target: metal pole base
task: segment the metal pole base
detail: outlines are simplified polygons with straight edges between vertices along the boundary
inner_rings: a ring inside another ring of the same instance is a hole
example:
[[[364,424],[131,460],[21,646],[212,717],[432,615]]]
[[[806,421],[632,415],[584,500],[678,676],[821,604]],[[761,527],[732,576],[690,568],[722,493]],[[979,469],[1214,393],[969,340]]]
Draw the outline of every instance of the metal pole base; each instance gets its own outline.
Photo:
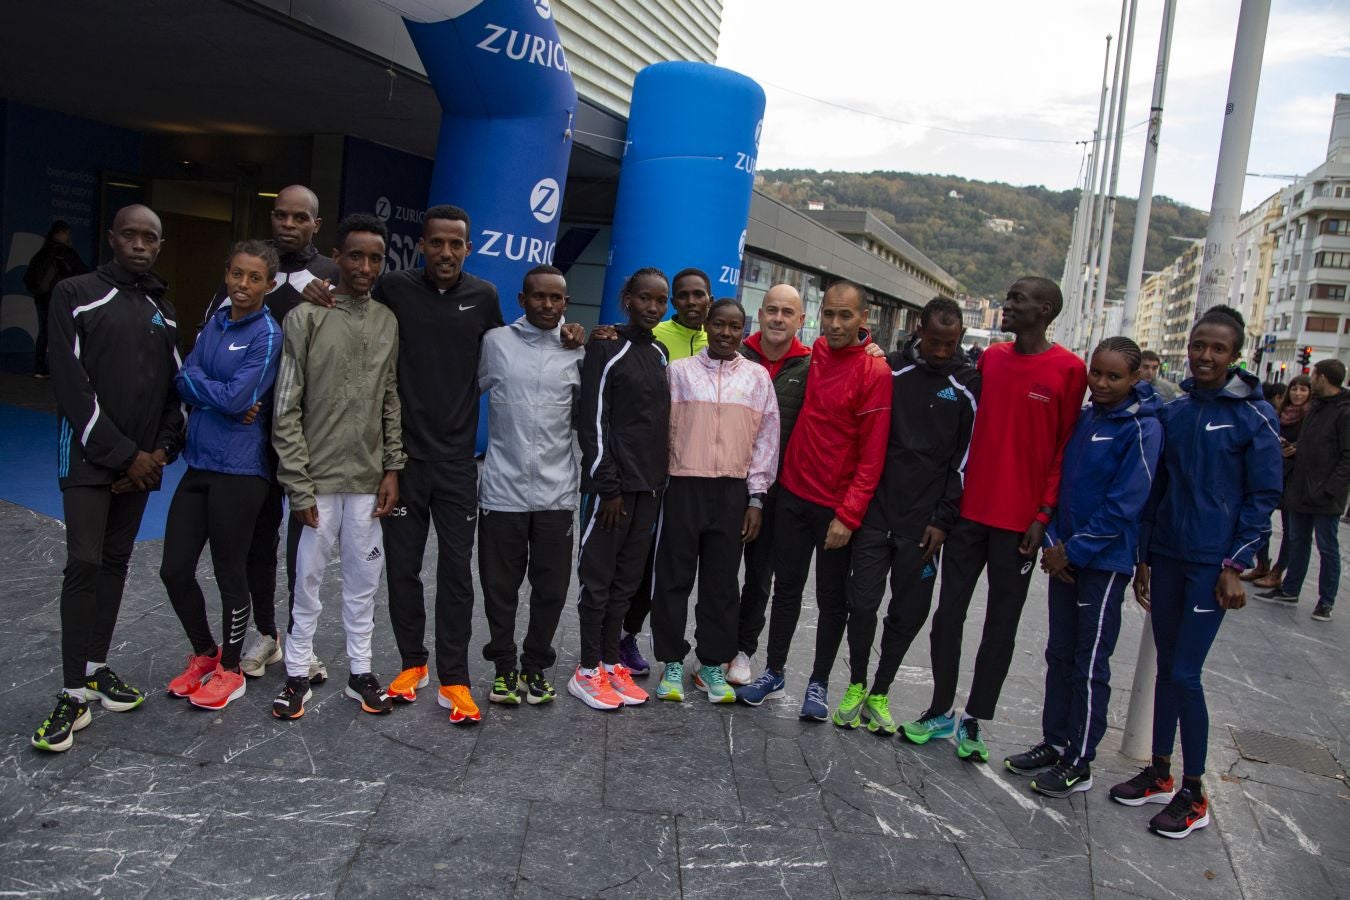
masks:
[[[1140,638],[1130,701],[1121,746],[1121,754],[1134,759],[1148,761],[1151,757],[1152,735],[1152,723],[1154,707],[1154,687],[1157,671],[1157,660],[1150,615],[1145,613],[1143,629]]]

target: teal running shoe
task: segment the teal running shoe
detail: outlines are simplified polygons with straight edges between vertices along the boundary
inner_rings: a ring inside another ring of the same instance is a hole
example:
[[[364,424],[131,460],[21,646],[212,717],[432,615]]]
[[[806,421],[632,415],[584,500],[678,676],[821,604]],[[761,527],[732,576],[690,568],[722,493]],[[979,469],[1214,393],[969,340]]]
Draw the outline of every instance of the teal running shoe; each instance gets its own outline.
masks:
[[[695,674],[694,681],[695,687],[706,693],[710,702],[715,703],[736,703],[736,693],[726,680],[725,675],[720,666],[700,666]]]
[[[682,702],[684,695],[684,667],[682,662],[669,662],[664,665],[662,677],[656,689],[657,699],[675,702]]]
[[[978,757],[979,761],[987,762],[990,754],[980,734],[979,724],[978,720],[968,717],[963,717],[957,729],[957,742],[956,755],[962,759],[969,759],[973,757]]]
[[[837,726],[845,728],[856,728],[861,722],[861,716],[866,696],[866,686],[861,683],[853,683],[848,686],[842,699],[832,716],[833,723]]]
[[[951,713],[941,714],[928,710],[919,720],[903,722],[901,726],[906,738],[913,743],[922,745],[934,738],[951,738],[955,733],[955,716]]]
[[[879,733],[889,736],[894,735],[898,727],[889,711],[889,700],[887,694],[868,694],[862,708],[862,718],[866,721],[868,730],[873,733]]]

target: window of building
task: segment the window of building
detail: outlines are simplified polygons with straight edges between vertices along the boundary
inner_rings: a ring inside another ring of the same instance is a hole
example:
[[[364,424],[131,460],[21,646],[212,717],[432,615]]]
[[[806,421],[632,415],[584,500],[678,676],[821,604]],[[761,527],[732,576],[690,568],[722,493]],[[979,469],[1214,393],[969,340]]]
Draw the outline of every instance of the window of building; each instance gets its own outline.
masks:
[[[1300,221],[1297,226],[1297,238],[1302,239],[1304,235],[1305,222]]]
[[[1292,266],[1295,271],[1301,270],[1301,254],[1296,254],[1293,258],[1293,262]]]
[[[1291,204],[1295,207],[1302,205],[1304,197],[1304,192],[1300,191],[1295,195]]]
[[[1350,185],[1336,185],[1333,190],[1333,196],[1337,198],[1343,198],[1350,197]]]
[[[1332,316],[1307,316],[1305,322],[1305,330],[1309,332],[1326,333],[1336,333],[1339,324],[1338,317]]]
[[[1346,299],[1347,285],[1323,284],[1314,284],[1310,285],[1309,296],[1315,299],[1321,299],[1342,300]]]
[[[1319,234],[1345,234],[1350,233],[1350,220],[1330,218],[1324,220],[1320,223]]]
[[[1323,251],[1316,254],[1315,265],[1319,267],[1334,268],[1350,268],[1350,252],[1333,252]]]

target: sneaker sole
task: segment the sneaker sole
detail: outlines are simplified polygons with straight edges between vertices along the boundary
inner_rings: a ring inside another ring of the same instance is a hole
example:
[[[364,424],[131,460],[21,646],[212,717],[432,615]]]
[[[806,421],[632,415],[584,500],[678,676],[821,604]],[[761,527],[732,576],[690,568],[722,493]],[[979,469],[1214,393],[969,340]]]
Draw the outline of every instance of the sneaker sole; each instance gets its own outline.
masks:
[[[1017,767],[1011,764],[1010,760],[1005,758],[1004,763],[1006,769],[1015,774],[1022,776],[1033,776],[1041,773],[1053,767],[1055,763],[1051,763],[1047,765],[1031,768],[1025,768]]]
[[[753,707],[757,707],[762,704],[765,700],[781,698],[785,696],[785,689],[779,689],[768,693],[758,700],[752,700],[738,694],[737,699],[742,702]]]
[[[182,692],[175,690],[171,687],[166,687],[166,694],[169,696],[182,699],[189,699],[205,682],[200,680],[195,687],[186,692]]]
[[[895,725],[888,729],[886,726],[879,724],[874,720],[867,721],[866,727],[869,733],[880,735],[887,738],[894,736],[898,729]]]
[[[199,708],[211,710],[217,710],[225,708],[229,703],[244,696],[246,692],[246,682],[242,682],[239,686],[226,697],[222,700],[212,704],[201,703],[197,701],[196,694],[188,698],[190,703],[194,706]]]
[[[1265,602],[1274,604],[1290,606],[1297,605],[1300,600],[1296,597],[1267,597],[1257,593],[1256,598]]]
[[[240,659],[240,670],[247,677],[259,678],[265,675],[266,666],[281,662],[285,656],[279,648],[265,659],[261,660],[250,658]]]
[[[132,701],[117,701],[93,689],[86,689],[86,696],[89,701],[98,700],[105,710],[112,712],[125,712],[136,708],[143,703],[145,699],[143,695]]]
[[[1067,790],[1063,791],[1050,791],[1039,786],[1034,779],[1030,784],[1032,790],[1042,795],[1053,798],[1061,799],[1066,798],[1075,793],[1085,792],[1091,789],[1093,785],[1092,777],[1087,778],[1087,779],[1077,782]]]
[[[963,752],[959,746],[956,751],[957,757],[963,760],[976,761],[988,763],[989,758],[989,754],[987,750],[983,752],[976,750],[972,750]]]
[[[822,714],[808,713],[804,711],[799,714],[799,719],[806,721],[827,722],[831,719],[829,713]]]
[[[619,694],[624,706],[636,706],[644,704],[650,699],[650,695],[646,695],[640,698],[631,697],[620,692]]]
[[[437,695],[437,702],[440,707],[450,710],[450,714],[449,719],[452,724],[476,723],[481,721],[481,711],[476,711],[471,714],[462,711],[438,692]]]
[[[1110,798],[1117,803],[1130,807],[1138,807],[1150,804],[1160,804],[1165,805],[1170,803],[1176,792],[1171,790],[1170,792],[1160,792],[1152,794],[1139,798],[1122,798],[1112,794]]]
[[[532,694],[528,694],[525,699],[528,705],[541,705],[551,702],[556,698],[556,694],[551,694],[543,696],[539,696]]]
[[[856,729],[862,724],[860,715],[850,720],[841,721],[837,715],[831,716],[831,720],[834,725],[841,728]]]
[[[591,696],[583,689],[579,687],[570,679],[567,687],[569,694],[579,699],[588,706],[593,709],[604,711],[610,711],[618,709],[624,705],[623,703],[611,705],[605,703]]]
[[[1330,622],[1333,618],[1329,615],[1321,616],[1314,614],[1310,616],[1312,620],[1322,622]]]
[[[706,695],[709,702],[715,704],[722,704],[733,703],[737,700],[734,690],[718,696],[714,697],[707,684],[697,677],[694,680],[695,687]]]
[[[1196,830],[1206,827],[1210,824],[1210,818],[1207,812],[1204,816],[1194,822],[1184,830],[1173,832],[1159,830],[1150,825],[1149,830],[1156,835],[1172,839],[1181,839],[1186,837]]]
[[[671,702],[683,702],[684,696],[683,690],[668,690],[663,692],[658,685],[656,695],[659,700]]]
[[[348,686],[343,689],[345,696],[357,700],[364,712],[378,715],[392,712],[392,703],[389,707],[383,708],[370,707],[363,698],[360,693]]]
[[[935,732],[924,735],[916,736],[907,731],[902,729],[902,732],[907,740],[917,745],[924,745],[934,739],[948,739],[954,737],[954,731],[947,733]]]
[[[518,694],[509,694],[503,695],[495,693],[489,693],[488,700],[493,703],[503,705],[521,705],[521,700]]]
[[[734,675],[728,671],[725,679],[728,684],[735,686],[746,686],[750,684],[752,680],[751,674],[747,672],[744,676],[738,674]]]
[[[52,743],[34,738],[30,738],[31,745],[38,749],[51,752],[66,752],[74,745],[74,733],[87,727],[92,721],[91,711],[87,710],[73,722],[71,731],[63,741]]]

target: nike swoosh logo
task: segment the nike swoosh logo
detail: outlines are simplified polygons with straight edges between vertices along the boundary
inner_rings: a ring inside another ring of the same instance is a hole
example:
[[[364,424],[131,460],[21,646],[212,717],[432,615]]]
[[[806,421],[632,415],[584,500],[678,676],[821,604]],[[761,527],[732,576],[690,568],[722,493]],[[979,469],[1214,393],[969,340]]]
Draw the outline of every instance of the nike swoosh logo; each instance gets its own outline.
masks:
[[[1095,433],[1091,437],[1091,441],[1094,442],[1109,441],[1113,440],[1113,436],[1100,436]]]
[[[475,520],[476,516],[474,515],[469,515],[467,516],[466,517],[466,521],[471,522]]]
[[[476,304],[472,304],[468,305],[459,304],[458,307],[459,310],[462,311],[468,310],[476,307]]]
[[[1205,431],[1210,432],[1228,428],[1233,428],[1234,424],[1216,425],[1211,422],[1206,424]]]
[[[231,351],[236,351],[245,349],[250,345],[237,346],[231,343],[228,349]]]
[[[1217,611],[1217,609],[1203,609],[1198,606],[1193,607],[1193,611],[1197,613],[1212,613]]]
[[[1089,607],[1093,605],[1090,603],[1078,603],[1077,606],[1081,608],[1085,607]]]

